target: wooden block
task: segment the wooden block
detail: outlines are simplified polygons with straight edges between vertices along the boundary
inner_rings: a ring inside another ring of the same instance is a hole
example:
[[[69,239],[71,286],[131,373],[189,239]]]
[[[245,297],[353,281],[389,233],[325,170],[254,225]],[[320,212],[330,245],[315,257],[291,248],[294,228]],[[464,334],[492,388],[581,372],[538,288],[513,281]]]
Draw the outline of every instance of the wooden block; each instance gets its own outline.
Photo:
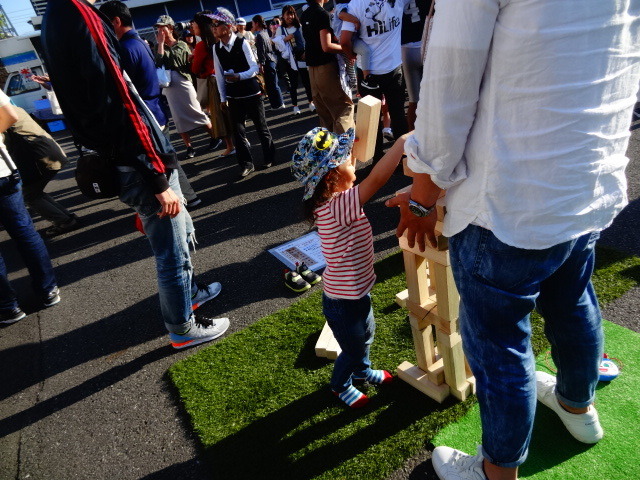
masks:
[[[427,262],[428,266],[428,273],[429,285],[431,289],[435,291],[436,289],[435,265],[435,262],[432,260],[428,260]]]
[[[409,315],[413,340],[418,366],[425,371],[436,362],[435,347],[433,335],[433,329],[431,325],[429,325],[425,328],[421,329],[417,328],[415,316]]]
[[[438,330],[448,335],[454,333],[458,333],[458,319],[446,320],[439,316],[438,311],[438,305],[431,302],[432,296],[429,302],[423,305],[419,305],[408,298],[406,302],[407,304],[406,308],[410,311],[410,322],[413,321],[411,317],[415,318],[416,328],[421,329],[425,328],[429,325],[433,325]]]
[[[412,386],[438,402],[441,403],[449,396],[450,390],[446,384],[436,385],[428,379],[427,374],[419,368],[406,361],[398,366],[397,371],[398,377]]]
[[[454,388],[450,387],[450,393],[457,398],[462,401],[466,400],[472,393],[475,393],[474,386],[470,382],[466,382],[464,386],[460,388]]]
[[[438,307],[438,315],[445,320],[457,319],[459,312],[459,295],[456,288],[451,267],[443,265],[436,264],[432,273],[435,277],[436,281],[436,295]]]
[[[341,353],[341,349],[337,341],[333,335],[332,336],[326,348],[326,358],[331,360],[335,360],[339,355]]]
[[[337,342],[334,337],[329,325],[325,322],[324,326],[316,343],[315,350],[316,356],[331,359],[336,359],[341,350]]]
[[[443,359],[445,370],[445,381],[452,389],[463,390],[467,382],[467,377],[465,369],[465,363],[460,334],[456,333],[449,334],[436,330],[436,337],[438,344],[438,351]]]
[[[437,236],[440,235],[442,235],[443,229],[443,222],[441,221],[437,221],[435,225],[434,232]]]
[[[438,199],[436,203],[437,219],[437,221],[442,222],[444,221],[444,219],[446,212],[446,196]]]
[[[406,308],[406,301],[408,297],[408,289],[406,289],[396,294],[395,301],[400,307],[405,308]]]
[[[403,255],[406,278],[407,287],[409,294],[408,298],[420,304],[426,302],[429,297],[429,287],[427,277],[426,262],[424,258],[413,253],[405,252],[403,250]]]
[[[326,349],[331,338],[333,338],[333,335],[328,323],[325,323],[316,343],[315,350],[316,356],[321,357],[326,357]]]
[[[438,358],[434,364],[429,367],[426,372],[428,377],[430,381],[437,385],[441,385],[441,384],[445,383],[444,368],[444,363],[442,358]]]
[[[450,264],[449,254],[448,251],[439,251],[435,248],[426,245],[424,251],[420,251],[416,243],[413,248],[409,248],[407,239],[406,234],[399,238],[399,244],[400,248],[404,251],[409,252],[432,261],[439,264],[449,266]]]
[[[371,95],[367,95],[359,100],[357,107],[355,132],[356,140],[353,149],[353,155],[358,161],[367,162],[373,158],[375,151],[378,126],[380,121],[381,101]]]

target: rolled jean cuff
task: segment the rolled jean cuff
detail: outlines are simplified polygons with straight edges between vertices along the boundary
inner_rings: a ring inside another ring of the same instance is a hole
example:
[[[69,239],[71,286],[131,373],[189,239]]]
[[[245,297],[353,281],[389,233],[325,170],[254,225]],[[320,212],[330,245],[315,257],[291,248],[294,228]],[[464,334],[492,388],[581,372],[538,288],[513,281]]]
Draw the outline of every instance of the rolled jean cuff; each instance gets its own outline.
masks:
[[[572,408],[583,408],[587,407],[593,403],[595,399],[595,393],[587,402],[578,402],[570,400],[566,398],[559,393],[556,388],[555,394],[557,399],[565,405]]]
[[[490,463],[497,466],[507,468],[515,468],[521,465],[525,462],[528,455],[528,449],[524,452],[520,458],[515,461],[511,462],[505,462],[495,461],[486,451],[482,445],[482,454],[485,459]]]
[[[168,332],[176,334],[183,334],[187,331],[188,331],[191,325],[192,318],[189,318],[187,321],[181,324],[172,324],[165,322],[165,326]]]

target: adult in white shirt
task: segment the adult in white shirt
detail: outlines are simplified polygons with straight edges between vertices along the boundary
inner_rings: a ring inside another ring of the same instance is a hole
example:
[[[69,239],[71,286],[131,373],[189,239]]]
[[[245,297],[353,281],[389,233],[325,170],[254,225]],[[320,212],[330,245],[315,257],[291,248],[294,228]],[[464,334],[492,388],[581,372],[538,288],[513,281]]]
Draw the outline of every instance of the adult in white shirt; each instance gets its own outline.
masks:
[[[340,41],[345,53],[350,57],[355,58],[352,47],[352,35],[357,31],[362,41],[368,45],[371,51],[370,70],[371,74],[367,81],[380,87],[367,93],[381,99],[384,95],[391,120],[391,128],[396,139],[408,132],[408,127],[404,109],[405,97],[405,87],[402,69],[401,38],[401,28],[405,5],[409,0],[352,0],[348,6],[348,13],[359,19],[360,27],[350,22],[343,23]],[[382,139],[381,128],[379,128],[377,145],[382,146]]]
[[[527,457],[537,399],[555,411],[576,440],[595,444],[604,435],[593,402],[603,348],[600,311],[591,282],[595,240],[627,203],[625,170],[630,121],[640,78],[640,4],[634,0],[579,0],[522,2],[513,0],[450,0],[437,3],[421,87],[415,133],[405,143],[409,166],[415,173],[409,211],[408,195],[386,203],[402,207],[398,234],[406,230],[410,244],[424,248],[425,237],[433,243],[435,214],[417,217],[434,204],[441,188],[448,190],[444,234],[449,237],[452,268],[461,297],[459,323],[467,357],[475,376],[483,430],[482,446],[474,458],[445,446],[434,449],[432,462],[440,478],[517,479],[517,468]],[[529,315],[535,307],[543,315],[558,378],[535,371]]]

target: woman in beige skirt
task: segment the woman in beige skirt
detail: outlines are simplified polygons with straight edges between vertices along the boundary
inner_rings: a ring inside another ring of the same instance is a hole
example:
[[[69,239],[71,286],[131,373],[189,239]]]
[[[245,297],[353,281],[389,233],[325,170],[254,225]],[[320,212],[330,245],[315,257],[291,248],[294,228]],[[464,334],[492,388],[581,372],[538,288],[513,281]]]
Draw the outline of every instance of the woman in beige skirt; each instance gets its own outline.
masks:
[[[214,150],[221,142],[214,134],[211,122],[198,103],[195,89],[191,81],[190,75],[189,58],[191,53],[186,43],[175,38],[175,30],[174,21],[167,15],[162,15],[156,23],[158,47],[157,45],[156,64],[159,67],[163,66],[170,73],[171,81],[169,86],[163,89],[163,94],[166,96],[174,123],[187,148],[187,158],[193,158],[196,154],[191,144],[190,131],[203,126],[212,138],[206,150]]]
[[[209,112],[213,131],[215,136],[224,139],[226,143],[226,150],[218,157],[225,157],[235,153],[232,137],[232,130],[228,111],[222,109],[216,82],[212,52],[213,45],[216,41],[211,28],[212,20],[201,12],[196,14],[191,23],[191,30],[203,40],[196,45],[192,62],[192,71],[197,77],[197,97],[203,109]]]

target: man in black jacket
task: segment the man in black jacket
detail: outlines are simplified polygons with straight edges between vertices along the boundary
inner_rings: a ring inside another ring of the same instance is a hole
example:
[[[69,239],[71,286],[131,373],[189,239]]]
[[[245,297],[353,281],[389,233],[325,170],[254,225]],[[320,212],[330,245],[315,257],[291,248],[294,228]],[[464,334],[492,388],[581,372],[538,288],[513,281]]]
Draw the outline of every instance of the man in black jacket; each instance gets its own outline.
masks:
[[[182,205],[183,199],[178,180],[176,155],[151,114],[123,72],[118,53],[118,41],[106,18],[86,0],[49,0],[42,28],[42,38],[45,61],[67,123],[81,144],[112,160],[118,171],[121,186],[120,199],[138,213],[156,258],[160,301],[165,324],[174,348],[183,348],[214,339],[223,334],[229,326],[229,319],[196,318],[191,311],[217,295],[222,287],[217,282],[205,287],[195,285],[188,245],[193,235],[193,223]]]

